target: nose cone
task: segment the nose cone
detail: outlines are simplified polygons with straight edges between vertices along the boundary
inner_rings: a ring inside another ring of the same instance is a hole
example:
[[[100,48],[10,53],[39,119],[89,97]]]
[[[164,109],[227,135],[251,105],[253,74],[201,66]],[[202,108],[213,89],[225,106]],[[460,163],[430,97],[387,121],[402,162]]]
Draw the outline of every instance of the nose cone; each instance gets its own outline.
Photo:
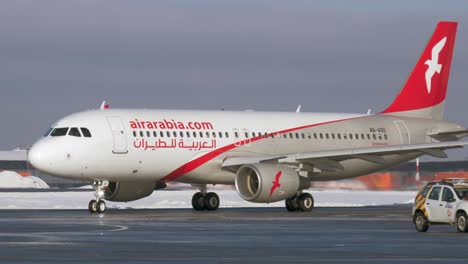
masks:
[[[47,172],[50,166],[51,162],[51,160],[47,157],[50,150],[47,150],[44,145],[45,145],[43,141],[38,141],[38,142],[34,144],[28,152],[28,160],[31,165],[37,169],[44,172]]]

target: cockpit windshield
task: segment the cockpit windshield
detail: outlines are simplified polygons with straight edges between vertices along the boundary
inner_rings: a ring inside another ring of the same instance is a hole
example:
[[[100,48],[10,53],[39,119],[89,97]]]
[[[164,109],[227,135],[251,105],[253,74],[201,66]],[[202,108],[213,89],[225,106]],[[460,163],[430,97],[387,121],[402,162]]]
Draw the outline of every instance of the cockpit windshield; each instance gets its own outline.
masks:
[[[50,135],[50,136],[55,137],[59,136],[63,136],[67,135],[67,133],[69,128],[54,128],[51,134]]]
[[[88,129],[83,127],[79,128],[75,127],[70,128],[66,127],[62,127],[58,128],[53,128],[49,129],[44,136],[46,137],[49,136],[53,137],[66,136],[66,135],[76,137],[91,137],[91,133]]]

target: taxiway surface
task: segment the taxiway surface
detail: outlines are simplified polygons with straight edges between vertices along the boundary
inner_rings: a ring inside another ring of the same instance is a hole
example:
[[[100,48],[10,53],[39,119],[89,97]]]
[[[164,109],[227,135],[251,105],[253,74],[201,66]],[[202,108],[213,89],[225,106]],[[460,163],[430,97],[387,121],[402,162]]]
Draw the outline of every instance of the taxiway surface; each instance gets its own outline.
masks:
[[[356,208],[316,208],[312,213],[289,213],[281,208],[253,208],[221,209],[216,212],[195,212],[189,209],[129,210],[110,210],[102,215],[92,215],[83,210],[0,210],[0,262],[9,263],[176,263],[275,263],[308,262],[325,263],[359,263],[378,262],[391,263],[466,262],[468,258],[468,234],[457,233],[452,226],[432,226],[427,233],[416,233],[411,220],[411,206],[383,206]]]

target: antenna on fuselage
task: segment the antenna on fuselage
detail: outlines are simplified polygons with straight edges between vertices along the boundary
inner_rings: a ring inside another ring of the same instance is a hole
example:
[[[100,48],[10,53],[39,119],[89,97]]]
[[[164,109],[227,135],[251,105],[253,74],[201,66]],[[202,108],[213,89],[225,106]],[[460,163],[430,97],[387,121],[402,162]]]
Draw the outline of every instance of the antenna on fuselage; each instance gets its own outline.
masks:
[[[301,111],[301,105],[298,105],[297,110],[296,108],[296,113],[300,113]]]
[[[105,100],[101,103],[100,110],[103,110],[111,108],[110,107],[110,105],[106,103],[106,100]]]

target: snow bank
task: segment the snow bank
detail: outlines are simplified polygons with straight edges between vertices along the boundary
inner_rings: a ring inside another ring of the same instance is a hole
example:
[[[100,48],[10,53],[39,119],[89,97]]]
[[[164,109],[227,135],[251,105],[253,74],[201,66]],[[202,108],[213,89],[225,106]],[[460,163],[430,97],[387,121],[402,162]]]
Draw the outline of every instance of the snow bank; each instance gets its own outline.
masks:
[[[12,192],[4,193],[0,192],[0,209],[87,209],[88,203],[93,197],[93,192],[87,192],[82,191],[78,192]],[[387,205],[411,203],[416,193],[415,191],[356,191],[334,190],[323,190],[311,189],[310,191],[315,198],[316,206],[321,207],[358,207],[376,205]],[[107,202],[108,208],[147,208],[151,209],[156,208],[191,208],[191,199],[195,190],[181,190],[173,191],[168,190],[164,191],[156,191],[150,196],[146,198],[132,202],[125,203]],[[252,203],[242,200],[234,190],[216,190],[221,200],[221,207],[227,208],[238,207],[284,207],[284,201],[270,204],[258,204]]]
[[[42,180],[37,177],[33,176],[22,176],[19,174],[15,172],[11,171],[4,171],[0,172],[0,188],[41,188],[39,189],[49,188],[49,186]]]

